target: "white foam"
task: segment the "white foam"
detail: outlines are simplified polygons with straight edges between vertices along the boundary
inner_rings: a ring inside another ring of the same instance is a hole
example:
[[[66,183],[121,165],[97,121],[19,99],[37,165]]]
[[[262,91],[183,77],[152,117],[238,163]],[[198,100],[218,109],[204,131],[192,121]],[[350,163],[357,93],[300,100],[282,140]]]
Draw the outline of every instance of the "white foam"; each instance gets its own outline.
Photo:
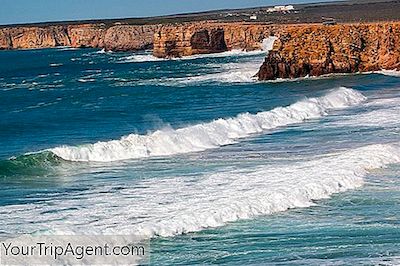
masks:
[[[204,64],[205,69],[210,68],[214,70],[213,73],[184,77],[174,77],[159,79],[144,80],[133,82],[129,85],[155,85],[153,84],[168,86],[184,86],[188,84],[209,82],[230,83],[248,83],[257,81],[256,74],[264,59],[264,57],[273,47],[276,37],[271,36],[271,37],[264,39],[262,45],[262,50],[249,51],[235,50],[220,53],[210,54],[204,54],[168,59],[171,60],[190,60],[202,58],[213,58],[234,56],[239,57],[238,62],[219,64],[212,63]],[[157,58],[149,54],[143,55],[135,55],[123,58],[121,62],[141,62],[162,61],[169,60],[167,59]],[[129,84],[125,82],[120,84],[124,86]],[[214,71],[218,68],[218,72]]]
[[[371,127],[384,127],[387,135],[390,131],[389,128],[391,127],[397,131],[399,130],[400,126],[400,121],[398,118],[400,114],[400,97],[393,97],[393,94],[391,98],[382,98],[378,99],[369,101],[365,106],[375,109],[367,112],[363,112],[359,114],[354,114],[348,117],[343,118],[339,121],[333,123],[334,126],[339,125],[343,126],[343,125],[360,128],[360,126]]]
[[[60,46],[56,48],[57,50],[62,51],[69,51],[81,49],[79,48],[67,46]]]
[[[273,48],[275,42],[278,38],[274,36],[271,36],[263,40],[262,45],[262,50],[265,51],[271,51]]]
[[[312,206],[315,200],[327,198],[333,194],[362,186],[364,177],[369,170],[400,162],[400,143],[372,145],[317,157],[306,157],[288,164],[284,162],[273,162],[251,169],[224,171],[196,177],[176,177],[139,180],[130,186],[116,191],[111,187],[103,186],[79,192],[70,192],[68,196],[52,197],[47,201],[29,205],[0,206],[0,215],[4,217],[2,227],[11,230],[10,226],[17,230],[19,224],[24,224],[24,230],[35,230],[44,229],[55,234],[134,234],[148,236],[171,236],[221,226],[227,223],[296,208]],[[26,221],[30,221],[35,216],[34,224],[27,224]]]
[[[218,119],[208,123],[204,123],[177,129],[168,128],[160,130],[144,135],[132,134],[125,136],[118,140],[114,140],[79,146],[63,146],[51,149],[49,150],[63,159],[73,161],[94,161],[103,162],[157,156],[164,156],[185,153],[202,151],[234,143],[238,140],[249,136],[253,134],[259,134],[271,129],[320,117],[328,114],[329,109],[342,108],[358,104],[367,99],[360,93],[351,89],[341,87],[330,92],[324,96],[317,98],[312,98],[301,100],[287,107],[278,107],[270,111],[261,112],[256,114],[244,113],[232,118]]]
[[[150,83],[155,84],[160,84],[171,86],[184,86],[189,84],[206,83],[210,82],[229,83],[248,83],[257,81],[255,75],[257,72],[261,63],[256,57],[256,59],[243,62],[233,63],[229,63],[218,66],[220,72],[200,75],[196,76],[183,77],[179,78],[170,78],[159,80],[150,80],[146,82]],[[204,67],[214,67],[215,64],[209,64]]]
[[[115,84],[115,85],[119,86],[151,85],[174,86],[185,86],[191,84],[195,84],[215,82],[222,83],[252,83],[257,81],[257,77],[255,75],[259,69],[263,59],[263,57],[256,57],[254,58],[247,58],[238,62],[217,65],[213,63],[203,65],[204,69],[208,68],[212,69],[213,73],[204,74],[184,77],[174,77],[150,79],[135,81],[125,81]]]
[[[58,67],[64,65],[61,63],[52,63],[51,62],[50,67]]]
[[[375,72],[376,73],[388,76],[399,77],[400,77],[400,71],[396,70],[383,70]]]
[[[128,63],[145,62],[164,61],[168,59],[160,58],[158,58],[150,54],[136,54],[138,55],[133,55],[121,58],[119,61],[119,63]]]
[[[111,50],[107,51],[103,48],[104,49],[99,50],[94,53],[98,54],[112,54],[113,52]]]
[[[249,56],[254,55],[265,54],[265,51],[261,50],[250,51],[236,50],[233,50],[224,52],[219,53],[205,54],[200,54],[189,56],[180,57],[165,59],[167,58],[159,58],[154,56],[150,54],[141,54],[133,55],[121,58],[119,62],[122,63],[146,62],[163,61],[173,60],[176,61],[191,60],[205,58],[220,58],[234,56]]]
[[[78,81],[82,83],[93,82],[97,80],[91,78],[87,79],[83,78],[78,79]]]
[[[238,49],[232,49],[234,50],[219,53],[199,54],[188,56],[167,59],[163,58],[159,58],[154,56],[150,54],[140,54],[128,56],[120,59],[120,63],[144,62],[162,61],[169,60],[191,60],[203,58],[218,58],[234,56],[242,56],[261,55],[265,55],[268,51],[272,50],[275,41],[276,41],[277,37],[271,36],[265,39],[264,39],[261,46],[261,50],[247,51],[242,50]]]
[[[144,235],[155,236],[153,235],[170,236],[190,232],[198,231],[204,228],[222,226],[226,223],[287,210],[298,207],[308,207],[314,205],[313,200],[328,198],[332,194],[360,187],[368,170],[382,167],[388,164],[400,162],[400,151],[398,146],[384,145],[373,145],[333,155],[329,155],[319,159],[278,166],[259,167],[250,171],[236,171],[211,174],[192,186],[186,186],[182,180],[174,180],[167,185],[162,185],[156,188],[163,192],[164,201],[159,197],[155,199],[165,203],[172,199],[172,203],[158,207],[152,206],[154,213],[162,212],[163,217],[141,223],[137,227],[139,232]],[[128,227],[120,228],[122,232],[128,233],[131,229]],[[166,193],[168,186],[170,195]],[[156,184],[147,184],[151,186]]]

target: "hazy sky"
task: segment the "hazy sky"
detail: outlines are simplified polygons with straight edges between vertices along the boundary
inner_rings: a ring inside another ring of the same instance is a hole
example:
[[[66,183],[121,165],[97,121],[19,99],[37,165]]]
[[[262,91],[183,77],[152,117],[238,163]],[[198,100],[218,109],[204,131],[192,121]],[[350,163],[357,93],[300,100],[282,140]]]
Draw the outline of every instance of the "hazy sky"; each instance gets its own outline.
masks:
[[[218,9],[262,6],[282,4],[312,2],[319,0],[290,0],[286,1],[272,0],[0,0],[0,24],[53,21],[105,18],[144,17],[171,14]]]

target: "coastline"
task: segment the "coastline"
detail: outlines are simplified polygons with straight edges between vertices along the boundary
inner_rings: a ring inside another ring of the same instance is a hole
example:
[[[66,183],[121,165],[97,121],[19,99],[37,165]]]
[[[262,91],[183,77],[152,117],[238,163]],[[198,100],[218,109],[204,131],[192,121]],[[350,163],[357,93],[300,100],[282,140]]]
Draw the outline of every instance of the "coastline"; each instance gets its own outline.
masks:
[[[333,25],[325,25],[321,22],[283,23],[195,20],[188,22],[135,25],[113,25],[118,22],[77,23],[13,28],[13,45],[26,46],[46,45],[51,47],[0,51],[0,94],[6,101],[2,103],[0,149],[0,212],[3,238],[20,234],[42,237],[91,235],[97,243],[103,236],[142,236],[151,243],[150,265],[248,265],[287,265],[369,265],[374,264],[397,265],[400,261],[400,164],[400,119],[400,71],[373,69],[394,68],[399,61],[400,21],[339,21]],[[255,76],[262,64],[264,69],[272,68],[269,80],[260,80]],[[296,15],[281,13],[281,17]]]

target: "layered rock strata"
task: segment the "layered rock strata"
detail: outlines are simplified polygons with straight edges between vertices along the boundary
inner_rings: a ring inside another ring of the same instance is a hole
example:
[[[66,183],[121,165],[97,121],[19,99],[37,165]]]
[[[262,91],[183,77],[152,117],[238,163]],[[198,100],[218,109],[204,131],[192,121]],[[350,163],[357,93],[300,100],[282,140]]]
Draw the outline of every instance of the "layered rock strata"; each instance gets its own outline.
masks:
[[[295,78],[308,76],[318,76],[333,73],[351,73],[375,71],[385,69],[396,70],[400,70],[400,22],[394,22],[392,23],[347,24],[329,26],[319,25],[291,26],[284,29],[277,34],[278,38],[274,45],[273,49],[267,56],[257,75],[260,80],[268,80],[280,78]]]
[[[194,54],[215,53],[227,51],[235,49],[248,50],[246,51],[260,49],[263,40],[272,34],[274,30],[281,28],[283,26],[273,26],[265,24],[233,23],[215,23],[200,22],[196,23],[190,23],[172,26],[164,26],[154,35],[154,48],[153,52],[154,56],[163,58],[189,56]]]
[[[195,22],[191,23],[168,25],[121,25],[107,26],[103,24],[90,24],[36,27],[12,27],[0,28],[0,49],[20,49],[45,48],[61,46],[101,48],[114,51],[130,51],[146,49],[154,47],[153,52],[155,56],[165,58],[187,56],[196,54],[215,53],[238,49],[249,51],[262,48],[262,41],[272,35],[277,38],[273,48],[268,54],[257,75],[260,80],[269,80],[279,78],[294,78],[308,76],[317,76],[333,73],[351,73],[391,69],[400,70],[400,22],[388,22],[357,24],[324,25],[320,24],[285,25],[274,25],[259,23],[238,23]]]
[[[61,46],[69,46],[79,48],[103,48],[107,50],[118,51],[128,51],[146,49],[152,47],[154,33],[161,27],[157,25],[146,25],[142,26],[130,25],[119,25],[108,27],[103,24],[84,24],[80,25],[53,26],[33,27],[8,27],[0,29],[0,49],[22,49],[47,48]]]

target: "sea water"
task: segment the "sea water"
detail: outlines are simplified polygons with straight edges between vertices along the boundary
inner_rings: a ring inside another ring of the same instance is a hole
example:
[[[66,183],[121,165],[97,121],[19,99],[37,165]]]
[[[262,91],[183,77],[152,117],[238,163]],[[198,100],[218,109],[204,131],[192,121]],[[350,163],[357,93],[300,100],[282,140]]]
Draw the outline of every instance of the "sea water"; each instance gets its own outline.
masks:
[[[398,72],[388,71],[373,73],[259,82],[254,77],[265,56],[265,51],[244,52],[237,51],[167,60],[153,57],[150,51],[134,53],[112,53],[91,49],[64,48],[0,52],[0,235],[31,234],[132,234],[151,238],[151,260],[154,265],[187,264],[266,265],[318,265],[322,264],[345,265],[400,264],[400,119],[400,80]]]

